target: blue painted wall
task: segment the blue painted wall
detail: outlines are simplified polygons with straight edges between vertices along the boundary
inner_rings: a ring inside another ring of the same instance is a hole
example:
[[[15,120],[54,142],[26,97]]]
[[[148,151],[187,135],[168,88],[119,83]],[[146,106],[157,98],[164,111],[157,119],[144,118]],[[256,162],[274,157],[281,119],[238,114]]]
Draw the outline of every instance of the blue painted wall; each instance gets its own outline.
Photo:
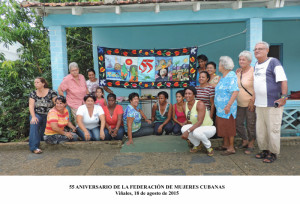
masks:
[[[199,46],[233,34],[238,33],[244,30],[246,25],[245,22],[236,22],[232,23],[224,23],[202,24],[190,24],[146,26],[112,27],[103,27],[93,28],[93,44],[106,47],[134,49],[169,48],[177,48],[193,46]],[[207,55],[210,61],[214,61],[217,63],[220,56],[225,55],[232,57],[235,63],[235,69],[238,65],[238,54],[247,47],[245,41],[246,35],[243,34],[227,39],[198,48],[198,54],[203,53]],[[113,88],[117,95],[123,96],[127,95],[134,90],[130,90],[117,88]],[[175,104],[175,94],[178,89],[172,90],[171,102]],[[97,57],[95,47],[94,50],[94,59],[97,63]],[[96,62],[95,64],[95,69],[98,69]]]
[[[300,68],[300,21],[295,20],[293,21],[264,21],[263,28],[263,40],[271,44],[283,44],[283,66],[285,70],[288,79],[288,83],[289,91],[293,91],[300,90],[300,85],[299,81],[300,71],[299,66]]]

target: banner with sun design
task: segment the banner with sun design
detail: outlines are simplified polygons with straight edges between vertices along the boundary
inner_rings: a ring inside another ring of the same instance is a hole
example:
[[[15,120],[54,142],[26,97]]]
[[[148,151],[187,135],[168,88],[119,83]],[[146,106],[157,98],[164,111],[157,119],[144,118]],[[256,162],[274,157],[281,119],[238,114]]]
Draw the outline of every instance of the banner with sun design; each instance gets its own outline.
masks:
[[[135,50],[112,48],[98,47],[99,82],[101,86],[106,85],[110,87],[131,88],[183,88],[189,85],[194,86],[196,85],[196,65],[197,47],[174,49],[157,49],[149,50],[143,49],[139,50]]]

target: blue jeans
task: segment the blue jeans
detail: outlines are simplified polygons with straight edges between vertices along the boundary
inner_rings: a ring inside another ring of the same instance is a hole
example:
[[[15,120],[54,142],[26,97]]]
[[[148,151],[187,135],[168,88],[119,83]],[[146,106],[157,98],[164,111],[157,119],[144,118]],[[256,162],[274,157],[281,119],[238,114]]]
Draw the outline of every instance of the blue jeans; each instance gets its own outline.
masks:
[[[170,121],[165,125],[164,126],[161,133],[158,133],[158,130],[159,126],[163,124],[163,122],[155,122],[154,125],[154,134],[157,135],[162,135],[165,130],[166,134],[167,135],[171,133],[173,129],[173,125],[171,121]]]
[[[175,123],[173,129],[173,133],[176,135],[181,135],[182,134],[181,131],[182,126],[181,126],[177,123]]]
[[[99,126],[97,127],[96,127],[90,130],[91,129],[87,129],[89,132],[91,138],[89,139],[92,141],[100,141],[100,126]],[[80,138],[84,141],[86,141],[84,134],[84,132],[78,127],[77,126],[76,132]]]
[[[33,151],[39,148],[40,142],[42,139],[43,141],[43,136],[45,131],[47,119],[47,114],[39,114],[35,113],[36,116],[38,120],[37,124],[30,124],[29,142],[29,146],[31,151]],[[30,119],[31,122],[32,117],[30,114],[29,120]]]
[[[112,137],[109,133],[108,129],[106,127],[104,130],[105,136],[105,140],[113,140],[111,139],[118,140],[122,140],[122,139],[124,135],[125,131],[123,126],[120,126],[120,127],[116,136],[114,137]]]

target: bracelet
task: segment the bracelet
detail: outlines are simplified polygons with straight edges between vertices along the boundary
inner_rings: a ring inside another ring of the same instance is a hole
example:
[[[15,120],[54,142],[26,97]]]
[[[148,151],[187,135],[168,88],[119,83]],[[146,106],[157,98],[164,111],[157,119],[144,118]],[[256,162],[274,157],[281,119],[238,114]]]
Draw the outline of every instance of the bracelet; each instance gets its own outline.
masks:
[[[286,99],[288,99],[288,96],[286,95],[281,95],[281,98]]]

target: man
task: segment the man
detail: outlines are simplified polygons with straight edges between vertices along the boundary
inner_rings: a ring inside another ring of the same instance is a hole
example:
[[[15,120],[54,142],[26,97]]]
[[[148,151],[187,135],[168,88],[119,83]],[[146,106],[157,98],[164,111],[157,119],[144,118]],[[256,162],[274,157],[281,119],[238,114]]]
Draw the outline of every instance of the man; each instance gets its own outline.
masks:
[[[288,92],[287,79],[284,70],[279,60],[267,56],[269,51],[269,44],[265,42],[259,42],[255,45],[254,54],[257,60],[254,69],[254,82],[255,102],[257,119],[256,124],[256,129],[258,148],[263,151],[256,155],[256,159],[263,159],[263,163],[271,163],[275,161],[280,151],[280,133],[283,110],[283,106],[285,105],[287,98],[287,90]]]

